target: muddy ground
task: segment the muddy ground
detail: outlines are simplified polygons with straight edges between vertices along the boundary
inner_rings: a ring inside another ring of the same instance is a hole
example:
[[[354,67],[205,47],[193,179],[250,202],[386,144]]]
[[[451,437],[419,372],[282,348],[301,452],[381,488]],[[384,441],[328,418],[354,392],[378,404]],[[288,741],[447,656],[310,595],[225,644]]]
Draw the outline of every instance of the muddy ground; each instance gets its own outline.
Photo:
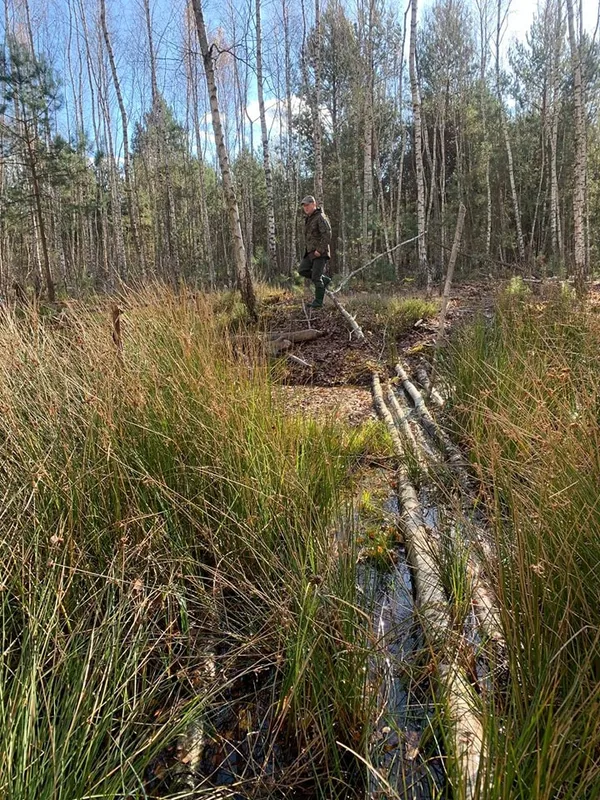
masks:
[[[341,302],[352,310],[366,337],[362,343],[351,335],[347,324],[330,299],[326,298],[324,307],[319,310],[308,310],[304,300],[297,295],[285,294],[275,297],[263,307],[261,315],[266,330],[272,333],[313,328],[322,331],[324,335],[313,341],[295,344],[290,352],[310,365],[305,367],[284,357],[277,360],[278,392],[287,410],[315,418],[333,417],[355,426],[375,416],[370,389],[373,368],[378,368],[392,375],[394,364],[399,356],[412,367],[430,358],[438,329],[438,315],[421,319],[400,330],[391,331],[377,297],[366,292],[340,297]],[[494,303],[494,288],[490,283],[462,284],[451,296],[447,314],[447,328],[454,327],[482,312],[489,314]],[[413,292],[398,297],[419,297]]]

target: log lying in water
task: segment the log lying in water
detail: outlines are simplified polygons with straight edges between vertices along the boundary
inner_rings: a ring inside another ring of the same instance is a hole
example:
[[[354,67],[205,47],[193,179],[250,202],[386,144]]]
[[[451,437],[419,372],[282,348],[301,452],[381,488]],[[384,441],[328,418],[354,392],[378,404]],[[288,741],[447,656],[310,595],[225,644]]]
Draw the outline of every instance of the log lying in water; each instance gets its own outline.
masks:
[[[462,662],[463,650],[469,646],[461,635],[453,630],[450,611],[440,576],[437,542],[428,534],[418,496],[409,479],[404,448],[393,418],[385,402],[378,374],[373,373],[373,390],[374,406],[387,427],[400,460],[398,472],[398,491],[403,510],[401,517],[405,532],[408,559],[412,569],[416,603],[425,636],[436,657],[436,668],[440,690],[439,697],[446,711],[449,749],[459,783],[457,795],[467,800],[476,797],[479,770],[484,756],[483,731],[477,694],[470,682]]]
[[[468,570],[472,588],[474,610],[481,630],[485,637],[501,655],[506,647],[496,601],[490,587],[480,558],[471,550],[469,555]],[[459,449],[433,418],[421,394],[411,381],[402,365],[398,363],[395,368],[404,389],[414,404],[416,413],[424,428],[447,458],[457,475],[462,489],[469,493],[471,484],[463,456]]]
[[[388,383],[386,394],[387,402],[396,426],[402,433],[404,440],[408,445],[419,467],[422,472],[427,472],[427,465],[424,448],[420,442],[418,442],[409,423],[409,417],[412,413],[405,404],[400,401]]]

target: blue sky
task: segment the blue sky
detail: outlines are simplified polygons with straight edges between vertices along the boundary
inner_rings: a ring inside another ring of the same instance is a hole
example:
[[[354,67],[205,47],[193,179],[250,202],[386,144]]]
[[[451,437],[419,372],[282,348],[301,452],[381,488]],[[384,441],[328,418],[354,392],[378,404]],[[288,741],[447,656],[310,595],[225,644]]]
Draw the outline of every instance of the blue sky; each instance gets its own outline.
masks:
[[[83,42],[83,25],[80,18],[83,9],[89,30],[95,31],[94,17],[98,7],[98,0],[29,0],[36,44],[48,55],[62,78],[69,101],[61,113],[70,131],[74,133],[73,96],[78,93],[79,75],[87,73],[75,54],[77,41]],[[133,121],[150,107],[150,88],[146,31],[141,0],[107,0],[108,18],[126,103]],[[186,105],[184,68],[181,53],[185,34],[184,15],[186,0],[151,0],[153,34],[157,57],[160,87],[183,122]],[[246,9],[254,7],[254,0],[205,0],[205,13],[208,25],[214,30],[221,25],[230,32],[233,18],[237,19],[238,27],[247,15]],[[512,0],[504,38],[505,49],[515,38],[523,40],[537,9],[537,0]],[[276,36],[281,44],[282,34],[278,20],[282,0],[263,0],[263,28],[267,60],[269,56],[269,44]],[[89,117],[86,121],[89,134],[93,133],[92,96],[94,89],[85,76],[81,82],[84,108]],[[589,31],[594,29],[597,15],[597,3],[593,0],[584,0],[584,22]],[[113,137],[117,142],[121,139],[114,95],[112,99]],[[300,25],[300,4],[298,0],[290,0],[290,12]],[[258,118],[255,93],[250,90],[249,113],[252,118]],[[23,18],[21,0],[12,0],[13,19]],[[397,13],[402,16],[407,0],[400,0]],[[71,60],[67,58],[67,44],[71,41]],[[293,47],[296,51],[300,45],[298,32]],[[432,3],[421,2],[421,13]],[[210,137],[210,124],[206,120],[206,135]],[[4,26],[4,14],[0,18],[0,33]],[[305,0],[307,9],[312,7],[312,0]],[[92,59],[97,58],[92,40]],[[347,0],[351,6],[356,0]],[[494,6],[496,0],[487,0]]]

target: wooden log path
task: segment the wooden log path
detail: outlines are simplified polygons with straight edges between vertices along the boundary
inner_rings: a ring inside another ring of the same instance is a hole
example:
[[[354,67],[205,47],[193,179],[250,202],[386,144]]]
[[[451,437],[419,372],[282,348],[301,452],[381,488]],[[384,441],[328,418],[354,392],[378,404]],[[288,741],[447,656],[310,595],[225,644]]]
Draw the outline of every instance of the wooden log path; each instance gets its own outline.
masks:
[[[416,605],[419,620],[432,654],[438,685],[438,700],[445,710],[451,776],[457,797],[472,800],[476,797],[480,771],[485,758],[481,700],[467,673],[465,654],[472,649],[463,634],[454,628],[447,598],[440,575],[440,557],[437,540],[430,534],[424,522],[423,511],[416,491],[409,478],[406,451],[392,414],[385,401],[378,373],[373,373],[372,385],[374,406],[387,427],[399,460],[397,476],[399,498],[402,506],[401,521],[404,529],[408,561],[412,570]]]

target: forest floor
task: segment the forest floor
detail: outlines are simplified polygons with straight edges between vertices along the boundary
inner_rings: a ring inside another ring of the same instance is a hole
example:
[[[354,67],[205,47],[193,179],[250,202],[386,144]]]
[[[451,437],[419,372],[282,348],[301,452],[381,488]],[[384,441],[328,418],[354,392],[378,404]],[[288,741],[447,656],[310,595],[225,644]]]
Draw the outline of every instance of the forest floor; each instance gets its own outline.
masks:
[[[278,392],[286,407],[305,416],[318,419],[331,418],[353,425],[375,418],[370,387],[374,367],[391,374],[398,357],[413,367],[431,352],[438,332],[439,300],[426,301],[424,292],[412,292],[387,298],[373,293],[363,292],[341,296],[341,302],[355,317],[366,336],[362,343],[351,337],[346,323],[331,301],[326,298],[323,309],[312,311],[304,305],[309,297],[302,299],[291,293],[274,297],[263,309],[262,316],[265,327],[272,333],[313,328],[325,334],[316,340],[296,344],[291,352],[307,363],[306,367],[287,359],[281,359]],[[461,284],[452,294],[447,309],[446,326],[449,330],[481,314],[491,315],[497,286],[489,282]],[[396,313],[388,307],[391,301],[396,305]]]

